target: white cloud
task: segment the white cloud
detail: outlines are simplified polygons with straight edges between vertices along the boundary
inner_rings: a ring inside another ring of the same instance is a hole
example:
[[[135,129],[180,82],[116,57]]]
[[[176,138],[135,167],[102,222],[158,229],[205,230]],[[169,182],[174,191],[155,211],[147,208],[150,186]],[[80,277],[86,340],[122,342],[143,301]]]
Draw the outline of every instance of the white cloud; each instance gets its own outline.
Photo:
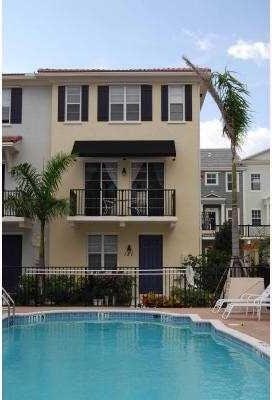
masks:
[[[200,148],[230,148],[230,143],[228,139],[222,134],[222,122],[216,118],[211,120],[205,121],[200,123]],[[248,131],[248,132],[240,152],[239,152],[241,157],[245,157],[263,150],[270,147],[270,132],[268,128],[261,127],[257,127]]]
[[[251,59],[257,61],[265,59],[269,59],[269,45],[268,43],[260,42],[248,42],[240,39],[233,45],[229,47],[227,51],[229,55],[235,58],[245,60]]]
[[[270,147],[270,132],[268,128],[259,127],[255,127],[257,128],[248,131],[247,136],[244,143],[242,147],[241,156],[243,157],[251,155],[268,148]]]
[[[210,34],[205,35],[198,33],[196,33],[192,31],[187,29],[182,29],[183,33],[192,39],[197,48],[203,51],[211,50],[214,46],[213,39],[215,36],[216,35]]]
[[[222,135],[223,127],[222,129],[222,124],[220,120],[216,118],[214,118],[214,119],[206,121],[200,123],[200,147],[203,148],[224,148],[229,147],[229,142],[227,138]]]

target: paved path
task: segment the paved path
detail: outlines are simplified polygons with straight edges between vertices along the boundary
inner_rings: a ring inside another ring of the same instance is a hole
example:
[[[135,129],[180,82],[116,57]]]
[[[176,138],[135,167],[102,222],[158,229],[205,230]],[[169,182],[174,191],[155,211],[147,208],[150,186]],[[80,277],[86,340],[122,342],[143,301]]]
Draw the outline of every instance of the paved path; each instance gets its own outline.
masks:
[[[270,342],[269,325],[269,314],[262,314],[261,322],[255,319],[253,319],[250,314],[247,318],[244,314],[232,314],[232,317],[226,321],[221,319],[219,315],[211,312],[211,309],[207,308],[165,308],[161,309],[155,309],[161,311],[166,311],[179,313],[184,314],[198,314],[201,318],[206,319],[218,319],[231,328],[247,334],[258,339],[268,343]],[[35,312],[39,311],[54,310],[63,310],[67,309],[76,310],[98,310],[102,311],[113,309],[110,307],[107,308],[103,307],[96,308],[98,307],[16,307],[16,313]],[[118,309],[116,306],[114,309]],[[123,306],[122,309],[126,309]]]

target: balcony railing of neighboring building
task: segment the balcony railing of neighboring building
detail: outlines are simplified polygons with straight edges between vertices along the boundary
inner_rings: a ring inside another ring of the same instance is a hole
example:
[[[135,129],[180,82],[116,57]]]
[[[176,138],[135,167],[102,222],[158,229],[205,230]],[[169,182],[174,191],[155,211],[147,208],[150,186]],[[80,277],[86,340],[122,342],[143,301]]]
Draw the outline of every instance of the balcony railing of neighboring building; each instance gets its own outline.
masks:
[[[4,190],[2,193],[2,216],[5,217],[20,217],[22,216],[19,211],[15,208],[11,206],[6,203],[9,198],[12,197],[16,197],[20,195],[20,192],[17,190]]]
[[[270,234],[270,225],[239,225],[238,228],[240,237],[243,238],[259,238],[268,237]],[[202,237],[209,237],[213,238],[215,235],[215,233],[219,231],[222,225],[214,225],[212,224],[208,225],[202,224]]]
[[[176,208],[175,189],[94,189],[70,189],[70,215],[73,216],[175,216],[176,212]]]

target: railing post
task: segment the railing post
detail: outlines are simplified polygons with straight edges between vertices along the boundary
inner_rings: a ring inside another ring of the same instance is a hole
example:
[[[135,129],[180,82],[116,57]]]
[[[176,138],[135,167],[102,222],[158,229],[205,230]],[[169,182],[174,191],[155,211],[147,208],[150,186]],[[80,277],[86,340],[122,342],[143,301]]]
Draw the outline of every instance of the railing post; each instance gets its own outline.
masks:
[[[173,216],[176,216],[176,192],[174,188],[173,193],[173,208],[172,213],[173,211]]]

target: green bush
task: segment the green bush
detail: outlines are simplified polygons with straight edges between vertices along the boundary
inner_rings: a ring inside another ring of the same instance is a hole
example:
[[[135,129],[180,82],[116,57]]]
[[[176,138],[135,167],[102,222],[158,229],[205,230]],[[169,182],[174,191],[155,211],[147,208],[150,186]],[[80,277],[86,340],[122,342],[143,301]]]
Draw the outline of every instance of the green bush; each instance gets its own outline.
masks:
[[[134,280],[131,276],[82,276],[82,277],[63,275],[39,276],[22,275],[19,284],[16,300],[16,304],[21,305],[93,305],[93,299],[104,299],[105,296],[108,296],[110,304],[112,304],[114,298],[115,305],[126,306],[130,306],[132,298],[132,292]]]

